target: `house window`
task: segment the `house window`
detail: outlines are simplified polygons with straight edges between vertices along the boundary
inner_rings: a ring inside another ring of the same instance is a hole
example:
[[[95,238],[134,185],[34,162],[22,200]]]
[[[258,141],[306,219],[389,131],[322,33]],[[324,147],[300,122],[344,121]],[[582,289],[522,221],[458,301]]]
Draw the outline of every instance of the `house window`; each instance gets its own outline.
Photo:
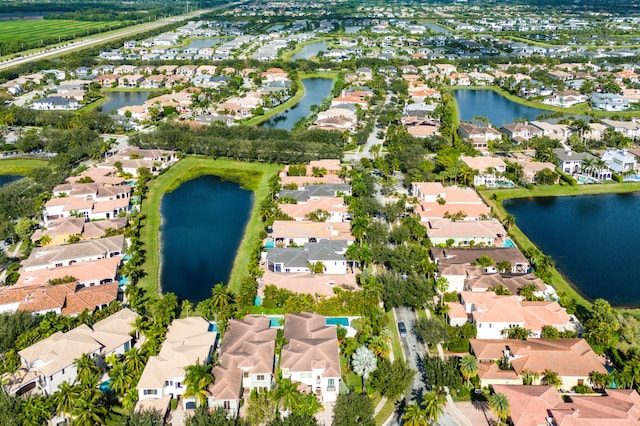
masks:
[[[311,379],[312,377],[312,373],[310,372],[302,372],[301,374],[301,378],[304,379]]]
[[[182,386],[181,382],[175,382],[175,388],[177,389],[181,389],[182,387]]]
[[[243,377],[246,378],[250,377],[249,376],[249,372],[248,371],[244,371],[243,373]]]
[[[61,267],[64,265],[61,263],[57,263],[56,262],[55,267]]]
[[[265,379],[265,376],[263,375],[257,375],[257,380],[261,381]]]
[[[143,395],[157,395],[157,389],[144,389],[143,391]]]
[[[583,386],[584,384],[584,380],[582,379],[578,379],[577,383],[579,387],[580,386]]]
[[[231,408],[230,401],[224,401],[223,404],[223,408],[227,410],[229,410]]]
[[[62,375],[66,374],[65,373],[65,369],[62,369],[61,372]]]
[[[168,380],[166,381],[165,382],[165,386],[173,386],[173,382]]]

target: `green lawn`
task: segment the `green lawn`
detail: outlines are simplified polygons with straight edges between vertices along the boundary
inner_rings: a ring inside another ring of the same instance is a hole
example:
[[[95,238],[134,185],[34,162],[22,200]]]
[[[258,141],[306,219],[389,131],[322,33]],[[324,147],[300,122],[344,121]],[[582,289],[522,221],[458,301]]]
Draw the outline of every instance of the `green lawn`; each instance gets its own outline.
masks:
[[[47,166],[47,160],[28,158],[12,158],[6,159],[0,156],[0,175],[24,175],[28,174],[30,170],[37,168]]]
[[[99,29],[103,31],[122,26],[122,22],[99,22],[68,20],[7,20],[5,21],[0,21],[0,42],[29,43],[40,42],[44,45],[56,43],[61,39],[72,37],[80,37],[88,35],[87,31],[94,33]]]
[[[537,186],[530,190],[525,188],[497,190],[484,190],[479,193],[500,219],[504,219],[507,213],[503,205],[504,199],[550,196],[566,196],[592,194],[635,192],[640,190],[640,183],[605,184],[583,185],[573,186],[565,185]],[[564,290],[574,298],[578,304],[589,310],[591,302],[584,298],[572,284],[555,269],[553,269],[549,283],[558,291]],[[536,246],[515,224],[509,230],[509,234],[522,251]]]
[[[236,291],[242,279],[247,274],[251,251],[254,246],[263,227],[258,211],[260,202],[267,194],[269,179],[280,170],[281,166],[272,164],[252,163],[227,160],[216,160],[200,157],[188,157],[181,160],[162,175],[150,182],[148,196],[142,206],[142,211],[146,216],[145,224],[141,231],[141,239],[145,247],[147,260],[143,267],[147,275],[141,279],[140,284],[149,294],[155,294],[161,290],[159,284],[159,261],[160,257],[159,230],[161,221],[160,204],[163,195],[177,188],[180,184],[204,175],[215,175],[241,184],[243,188],[252,190],[254,194],[254,200],[252,212],[242,241],[236,256],[228,285],[231,290]]]

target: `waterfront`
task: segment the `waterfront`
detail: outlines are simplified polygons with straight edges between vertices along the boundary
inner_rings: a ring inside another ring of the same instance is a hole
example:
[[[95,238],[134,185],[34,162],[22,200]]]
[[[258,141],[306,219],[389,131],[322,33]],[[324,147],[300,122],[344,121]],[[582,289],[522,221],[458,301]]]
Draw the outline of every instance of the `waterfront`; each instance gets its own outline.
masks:
[[[495,126],[500,127],[504,124],[509,124],[520,118],[525,118],[529,120],[534,120],[542,114],[548,114],[552,112],[515,103],[492,90],[486,90],[455,90],[453,93],[457,103],[460,119],[463,121],[469,121],[476,117],[485,117],[489,119],[489,122]]]
[[[149,91],[109,91],[104,93],[108,100],[101,107],[101,112],[109,114],[125,106],[143,105],[148,99],[151,92]]]
[[[0,187],[1,187],[7,184],[18,180],[22,178],[24,176],[16,175],[0,175]]]
[[[333,86],[333,80],[322,78],[309,78],[301,80],[305,90],[304,97],[298,103],[292,107],[275,116],[263,123],[263,126],[273,128],[291,130],[297,121],[309,116],[311,112],[311,106],[316,105],[320,105],[325,97],[329,95]]]
[[[309,59],[317,55],[321,51],[325,52],[329,49],[326,41],[320,41],[318,42],[310,43],[304,46],[302,50],[291,57],[291,61],[295,61],[299,59]]]
[[[245,228],[250,214],[253,196],[251,191],[244,190],[238,184],[220,179],[214,176],[203,176],[183,183],[172,192],[164,195],[161,204],[162,225],[160,230],[161,240],[161,287],[164,292],[173,292],[181,299],[187,299],[195,303],[210,297],[212,288],[218,281],[227,285],[237,250],[243,237]]]
[[[564,197],[548,197],[509,199],[504,201],[504,208],[516,218],[516,224],[542,252],[552,257],[558,270],[574,285],[579,292],[589,299],[604,298],[616,306],[635,307],[640,306],[640,265],[635,258],[635,252],[640,250],[640,226],[636,218],[636,213],[640,207],[640,193],[587,195]]]

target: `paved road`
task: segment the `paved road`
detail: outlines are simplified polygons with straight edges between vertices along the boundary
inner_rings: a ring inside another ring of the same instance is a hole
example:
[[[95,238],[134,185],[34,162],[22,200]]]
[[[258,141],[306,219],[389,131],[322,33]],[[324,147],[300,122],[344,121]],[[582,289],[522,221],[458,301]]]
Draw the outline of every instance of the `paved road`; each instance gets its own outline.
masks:
[[[29,53],[25,56],[10,59],[0,63],[0,71],[30,62],[58,56],[78,50],[103,44],[110,41],[116,40],[121,38],[133,36],[140,33],[163,27],[176,22],[195,18],[201,15],[220,9],[240,4],[243,2],[241,1],[214,8],[198,10],[181,15],[169,17],[152,22],[136,25],[104,34],[81,39],[76,41],[50,46],[40,51]]]

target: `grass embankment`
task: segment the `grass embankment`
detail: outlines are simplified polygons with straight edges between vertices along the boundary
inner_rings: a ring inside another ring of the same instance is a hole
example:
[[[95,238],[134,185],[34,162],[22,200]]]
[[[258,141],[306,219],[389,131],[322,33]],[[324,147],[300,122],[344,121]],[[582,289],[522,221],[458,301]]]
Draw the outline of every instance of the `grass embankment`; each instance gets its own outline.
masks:
[[[388,320],[387,326],[391,334],[391,349],[395,359],[403,359],[403,357],[399,335],[396,324],[396,320],[392,310],[386,313]],[[381,425],[385,423],[388,418],[392,415],[396,407],[396,400],[387,400],[380,411],[375,417],[376,425]],[[375,405],[381,399],[375,399],[374,401]]]
[[[316,72],[312,73],[301,73],[298,78],[298,89],[294,95],[285,102],[268,111],[263,115],[252,118],[243,123],[246,125],[258,125],[283,112],[299,103],[305,95],[305,88],[301,80],[311,78],[322,78],[335,80],[338,76],[338,72]]]
[[[247,274],[252,251],[264,226],[259,217],[259,204],[266,195],[268,190],[268,180],[277,173],[281,166],[272,164],[252,163],[227,160],[216,160],[200,157],[187,157],[176,164],[163,174],[150,182],[147,199],[143,203],[141,212],[146,215],[145,225],[141,231],[141,239],[146,251],[146,261],[143,268],[147,275],[141,279],[140,284],[149,294],[157,294],[160,289],[159,271],[160,263],[160,247],[159,230],[161,222],[160,207],[161,200],[163,195],[175,189],[183,183],[201,176],[212,175],[238,183],[244,188],[254,192],[254,201],[251,214],[245,230],[244,236],[236,255],[228,286],[233,291],[237,290],[243,277]]]
[[[47,160],[30,158],[13,158],[5,159],[0,156],[0,175],[26,175],[33,169],[43,167],[47,165]]]
[[[590,115],[596,117],[611,117],[615,116],[626,117],[633,117],[640,116],[640,110],[628,111],[623,111],[609,112],[600,110],[592,109],[585,103],[579,104],[578,106],[570,108],[562,108],[544,104],[540,102],[530,101],[512,94],[497,86],[489,85],[485,86],[451,86],[450,90],[491,90],[497,93],[511,101],[522,105],[538,109],[570,115]]]
[[[502,201],[507,199],[518,198],[527,198],[551,196],[568,196],[613,193],[623,193],[640,191],[640,183],[624,183],[620,184],[603,184],[568,186],[557,185],[547,186],[537,186],[532,189],[521,188],[511,189],[483,190],[479,192],[485,201],[493,210],[499,219],[503,220],[507,214]],[[565,291],[573,297],[579,305],[587,309],[591,308],[591,302],[582,296],[577,288],[571,283],[554,268],[551,273],[551,278],[549,282],[557,291]],[[522,252],[537,246],[514,224],[509,230],[510,237],[514,240]]]

